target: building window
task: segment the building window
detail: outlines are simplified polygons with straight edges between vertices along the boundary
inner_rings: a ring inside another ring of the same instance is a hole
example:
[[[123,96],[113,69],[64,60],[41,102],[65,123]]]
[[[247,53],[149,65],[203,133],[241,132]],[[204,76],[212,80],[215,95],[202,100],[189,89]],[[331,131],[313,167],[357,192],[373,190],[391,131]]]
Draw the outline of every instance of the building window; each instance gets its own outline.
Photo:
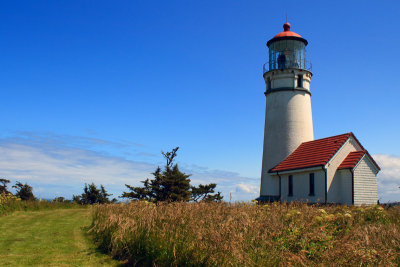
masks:
[[[310,173],[309,176],[309,196],[314,196],[315,194],[315,188],[314,173]]]
[[[289,175],[288,184],[288,196],[293,196],[293,176],[291,175]]]
[[[267,78],[267,89],[266,87],[267,91],[269,91],[271,90],[271,79],[269,78]]]
[[[303,76],[299,74],[297,80],[297,87],[303,87]]]

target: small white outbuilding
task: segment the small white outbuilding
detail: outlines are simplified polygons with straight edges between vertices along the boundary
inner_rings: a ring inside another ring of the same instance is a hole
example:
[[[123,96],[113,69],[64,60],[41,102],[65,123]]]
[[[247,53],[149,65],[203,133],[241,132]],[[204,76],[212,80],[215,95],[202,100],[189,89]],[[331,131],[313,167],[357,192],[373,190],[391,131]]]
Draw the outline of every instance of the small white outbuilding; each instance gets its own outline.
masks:
[[[351,205],[376,204],[378,200],[377,191],[377,181],[376,176],[380,169],[378,165],[357,139],[352,132],[346,134],[305,142],[304,142],[285,159],[268,172],[279,180],[279,199],[286,202],[297,201],[302,201],[312,203],[335,203]]]

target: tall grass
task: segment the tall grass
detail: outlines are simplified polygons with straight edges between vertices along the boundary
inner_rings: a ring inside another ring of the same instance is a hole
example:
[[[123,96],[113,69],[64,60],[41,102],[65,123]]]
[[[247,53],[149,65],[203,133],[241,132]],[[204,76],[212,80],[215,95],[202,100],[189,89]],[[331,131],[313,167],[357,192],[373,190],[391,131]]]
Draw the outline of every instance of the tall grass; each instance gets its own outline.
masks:
[[[145,266],[257,266],[287,265],[310,266],[316,265],[335,266],[347,265],[354,266],[375,265],[400,266],[400,208],[391,208],[386,210],[379,206],[365,207],[327,206],[320,207],[297,203],[291,204],[274,203],[263,206],[247,204],[203,203],[179,203],[156,205],[144,202],[135,202],[130,204],[114,204],[97,206],[94,210],[91,231],[98,246],[115,257],[129,261],[130,265]]]
[[[27,211],[44,210],[48,209],[71,208],[75,208],[81,206],[73,203],[67,202],[60,202],[38,201],[22,201],[17,197],[10,194],[4,195],[6,194],[0,194],[0,216],[9,214],[15,211]]]

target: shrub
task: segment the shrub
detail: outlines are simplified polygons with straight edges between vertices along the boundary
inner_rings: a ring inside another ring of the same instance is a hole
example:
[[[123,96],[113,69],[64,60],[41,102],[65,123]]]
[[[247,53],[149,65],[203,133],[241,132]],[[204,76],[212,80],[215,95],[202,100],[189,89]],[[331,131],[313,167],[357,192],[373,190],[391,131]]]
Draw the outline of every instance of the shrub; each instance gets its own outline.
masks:
[[[67,208],[72,208],[79,207],[77,204],[69,202],[50,202],[43,200],[39,201],[35,200],[21,201],[21,199],[11,194],[0,194],[0,216],[9,214],[15,211],[30,211],[50,209]]]
[[[21,199],[15,196],[10,193],[6,194],[2,193],[4,194],[0,194],[0,215],[2,215],[8,213],[16,203],[21,201]]]

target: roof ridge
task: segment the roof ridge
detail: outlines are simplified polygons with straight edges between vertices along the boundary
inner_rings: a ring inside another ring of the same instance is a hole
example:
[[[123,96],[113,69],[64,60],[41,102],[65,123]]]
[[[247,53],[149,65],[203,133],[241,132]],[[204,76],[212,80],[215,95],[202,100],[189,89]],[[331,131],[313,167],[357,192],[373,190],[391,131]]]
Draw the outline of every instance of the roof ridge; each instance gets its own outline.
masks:
[[[322,138],[308,141],[301,143],[303,144],[317,141],[329,139],[335,138],[340,136],[344,136],[343,137],[347,135],[348,136],[353,135],[353,136],[355,135],[351,132],[349,132],[347,133],[341,134],[329,137]]]
[[[360,150],[358,150],[350,152],[349,153],[349,154],[354,153],[365,153],[368,151],[364,149]]]

